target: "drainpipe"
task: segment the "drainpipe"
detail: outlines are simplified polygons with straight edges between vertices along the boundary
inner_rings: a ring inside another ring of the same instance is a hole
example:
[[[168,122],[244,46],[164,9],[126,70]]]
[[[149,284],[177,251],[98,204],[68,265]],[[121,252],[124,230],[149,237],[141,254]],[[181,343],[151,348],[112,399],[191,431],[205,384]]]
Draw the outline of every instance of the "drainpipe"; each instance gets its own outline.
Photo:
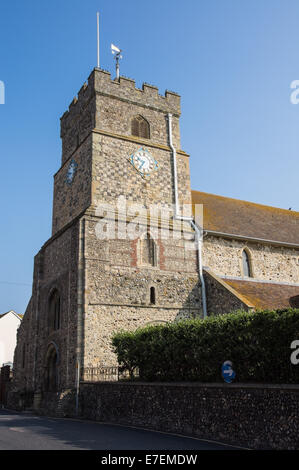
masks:
[[[78,305],[77,310],[77,334],[76,357],[76,374],[75,378],[76,400],[76,415],[78,415],[79,405],[79,394],[80,378],[81,370],[83,366],[84,362],[83,353],[83,347],[84,329],[83,320],[85,305],[85,220],[83,217],[79,222],[79,241],[78,268],[78,287],[77,301]]]
[[[76,363],[76,407],[75,405],[76,416],[78,416],[79,412],[79,402],[80,384],[80,363],[78,360]]]
[[[206,318],[207,316],[207,310],[206,293],[205,284],[202,267],[202,234],[193,217],[185,217],[180,214],[178,195],[177,169],[176,150],[173,144],[172,133],[172,114],[168,113],[168,124],[169,144],[172,151],[173,160],[174,182],[175,209],[174,214],[174,219],[189,222],[191,226],[195,231],[198,251],[198,264],[199,276],[201,284],[202,297],[203,317]]]

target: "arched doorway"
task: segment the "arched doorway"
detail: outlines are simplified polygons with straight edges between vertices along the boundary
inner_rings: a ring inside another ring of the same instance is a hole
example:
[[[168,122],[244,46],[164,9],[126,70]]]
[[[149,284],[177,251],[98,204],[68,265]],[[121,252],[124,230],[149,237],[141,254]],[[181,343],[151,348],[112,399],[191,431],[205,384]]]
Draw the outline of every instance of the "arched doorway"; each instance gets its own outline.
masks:
[[[59,359],[57,346],[53,343],[51,343],[48,348],[46,358],[45,381],[45,387],[46,391],[57,391],[58,387],[58,359]]]

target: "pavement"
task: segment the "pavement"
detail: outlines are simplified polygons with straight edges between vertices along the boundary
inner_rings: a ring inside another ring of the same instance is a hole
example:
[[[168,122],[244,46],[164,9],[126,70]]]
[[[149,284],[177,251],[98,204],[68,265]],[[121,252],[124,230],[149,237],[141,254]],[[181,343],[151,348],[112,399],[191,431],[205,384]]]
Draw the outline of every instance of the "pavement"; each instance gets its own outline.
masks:
[[[202,440],[194,438],[124,426],[107,424],[77,419],[44,417],[28,413],[20,413],[9,410],[0,410],[0,450],[235,450],[240,449],[235,447],[216,442]]]

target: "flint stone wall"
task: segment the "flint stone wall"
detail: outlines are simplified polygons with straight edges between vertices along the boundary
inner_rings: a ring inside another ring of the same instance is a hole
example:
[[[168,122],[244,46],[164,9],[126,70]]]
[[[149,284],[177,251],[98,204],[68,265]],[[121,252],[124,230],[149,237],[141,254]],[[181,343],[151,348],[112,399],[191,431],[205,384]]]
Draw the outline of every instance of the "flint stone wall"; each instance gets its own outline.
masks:
[[[268,245],[231,239],[226,239],[218,237],[209,236],[204,239],[203,250],[203,265],[208,267],[219,276],[243,277],[242,260],[242,250],[246,247],[249,253],[253,277],[258,280],[264,280],[282,282],[295,283],[299,283],[299,249],[294,249],[281,246]]]
[[[194,436],[204,439],[216,440],[253,449],[286,449],[290,450],[299,448],[299,385],[277,385],[237,384],[169,383],[131,383],[127,382],[103,383],[81,383],[80,410],[82,417],[107,423],[114,423]]]

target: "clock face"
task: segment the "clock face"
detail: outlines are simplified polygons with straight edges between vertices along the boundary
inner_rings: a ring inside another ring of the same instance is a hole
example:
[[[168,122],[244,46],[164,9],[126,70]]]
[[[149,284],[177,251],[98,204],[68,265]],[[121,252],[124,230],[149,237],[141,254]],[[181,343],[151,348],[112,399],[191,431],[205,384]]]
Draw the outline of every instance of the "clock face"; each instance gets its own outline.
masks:
[[[67,184],[71,185],[78,165],[74,160],[72,160],[69,165],[66,176],[66,182]]]
[[[157,170],[158,167],[157,162],[152,156],[149,151],[143,148],[140,148],[140,149],[130,156],[130,161],[132,164],[139,172],[142,176],[149,176],[149,175],[153,170]]]

